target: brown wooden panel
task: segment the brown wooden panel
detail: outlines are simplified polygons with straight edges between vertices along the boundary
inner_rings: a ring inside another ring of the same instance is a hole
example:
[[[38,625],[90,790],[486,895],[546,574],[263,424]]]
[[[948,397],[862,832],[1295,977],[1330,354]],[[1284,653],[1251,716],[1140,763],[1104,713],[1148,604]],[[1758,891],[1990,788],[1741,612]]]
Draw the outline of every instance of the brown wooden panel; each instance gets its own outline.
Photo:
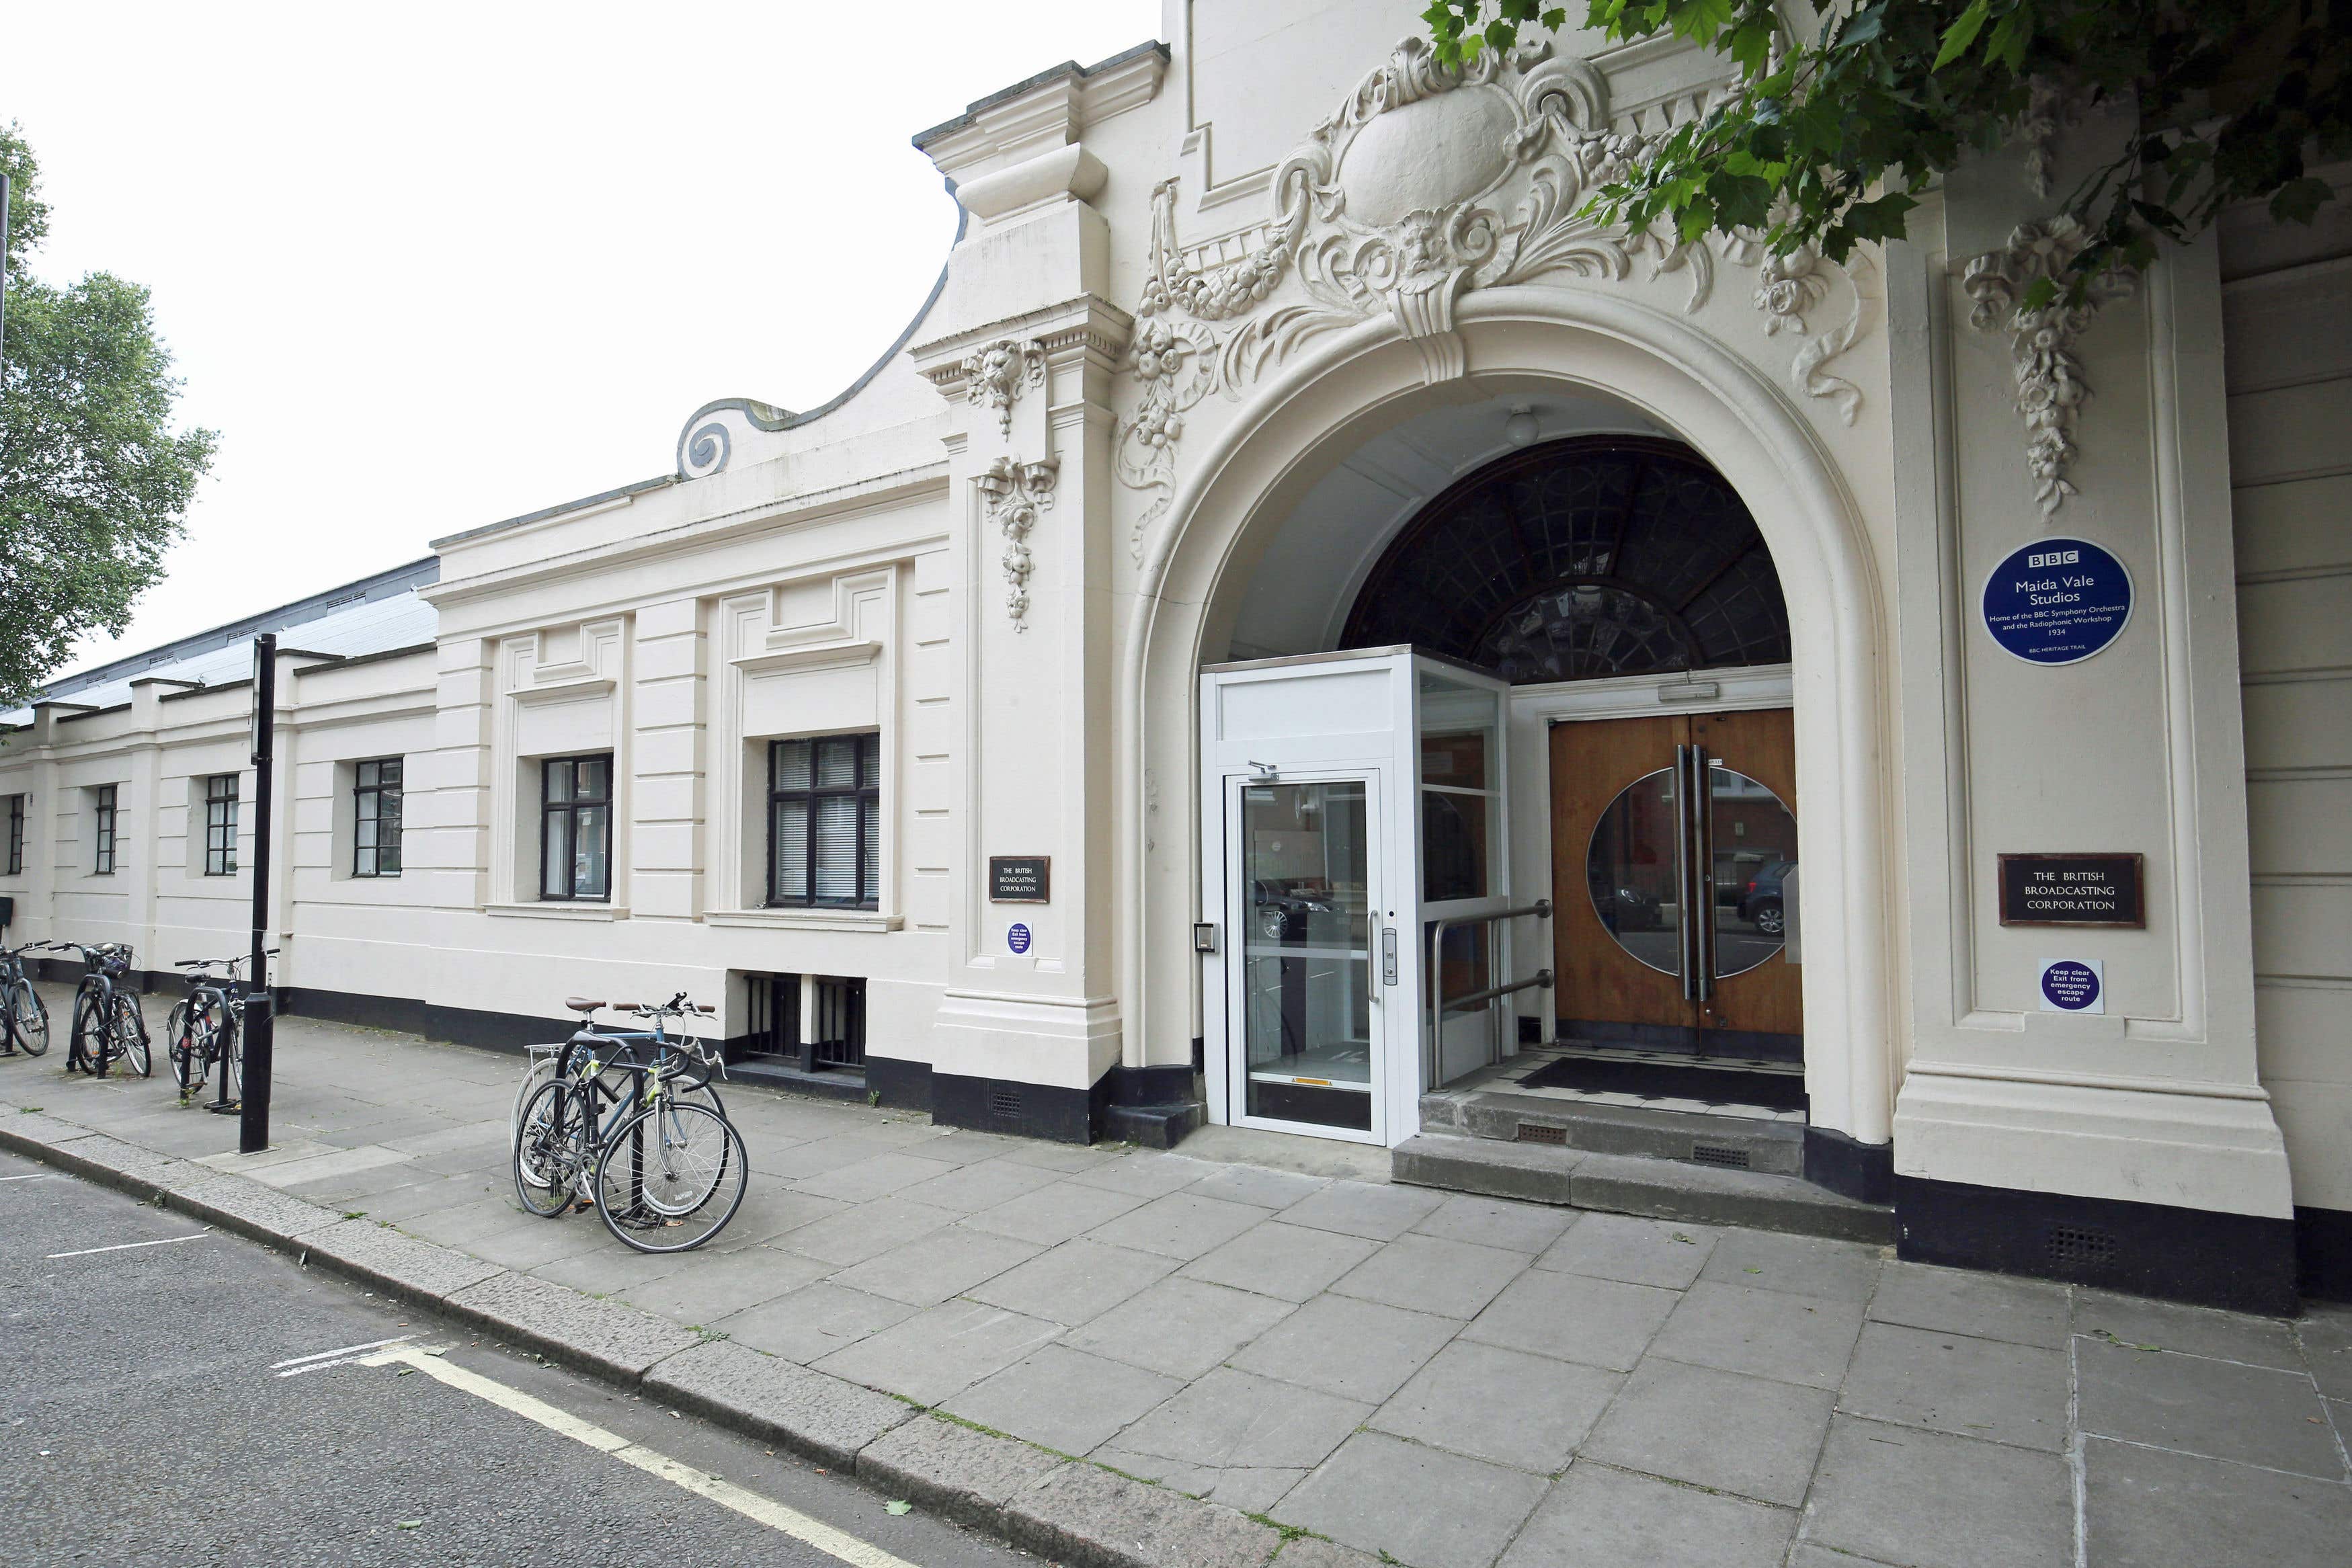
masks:
[[[1693,740],[1732,768],[1765,785],[1802,821],[1794,783],[1792,711],[1786,708],[1690,716]],[[1703,1008],[1700,1022],[1706,1028],[1801,1036],[1802,1030],[1800,968],[1776,955],[1753,969],[1717,981],[1713,998]],[[1801,852],[1792,847],[1789,856],[1801,859]]]
[[[1680,714],[1653,717],[1558,723],[1550,730],[1551,812],[1557,980],[1556,1010],[1559,1017],[1690,1028],[1696,1021],[1693,1004],[1685,999],[1679,977],[1650,967],[1628,955],[1604,925],[1594,905],[1586,873],[1587,855],[1597,822],[1623,788],[1652,771],[1673,767],[1675,747],[1689,739],[1689,720]]]

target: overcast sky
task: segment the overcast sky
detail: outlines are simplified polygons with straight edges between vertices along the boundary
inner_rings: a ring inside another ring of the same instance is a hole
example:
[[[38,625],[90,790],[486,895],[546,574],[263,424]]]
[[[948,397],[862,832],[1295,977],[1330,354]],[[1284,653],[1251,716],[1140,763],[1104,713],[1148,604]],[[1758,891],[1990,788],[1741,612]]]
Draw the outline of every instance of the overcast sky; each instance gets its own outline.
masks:
[[[408,3],[394,6],[75,3],[13,5],[0,35],[0,120],[17,120],[39,158],[52,229],[32,268],[59,282],[100,268],[144,284],[184,385],[180,418],[219,431],[222,448],[162,583],[143,599],[126,639],[85,646],[75,664],[96,663],[428,553],[431,538],[672,470],[679,425],[703,402],[740,395],[804,409],[834,396],[888,347],[929,290],[955,227],[939,174],[908,139],[981,96],[1064,60],[1096,61],[1156,36],[1158,0],[1012,0],[862,11],[800,0],[667,5]]]

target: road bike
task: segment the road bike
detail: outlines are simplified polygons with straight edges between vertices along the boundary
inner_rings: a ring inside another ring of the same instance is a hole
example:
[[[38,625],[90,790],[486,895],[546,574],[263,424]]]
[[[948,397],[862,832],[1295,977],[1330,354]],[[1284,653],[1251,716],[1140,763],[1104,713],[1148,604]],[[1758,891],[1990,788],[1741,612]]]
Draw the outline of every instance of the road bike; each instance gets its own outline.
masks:
[[[582,1030],[556,1058],[553,1073],[530,1094],[518,1124],[513,1145],[513,1176],[518,1197],[527,1211],[551,1218],[592,1201],[610,1233],[634,1249],[655,1253],[687,1251],[706,1244],[731,1220],[748,1189],[748,1152],[740,1134],[705,1092],[718,1055],[694,1038],[669,1036],[666,1019],[713,1013],[679,994],[666,1003],[613,1003],[573,998],[565,1005],[585,1015],[609,1006],[651,1022],[651,1029],[623,1030]]]
[[[47,950],[54,945],[43,941],[11,949],[0,948],[0,1057],[17,1054],[35,1056],[45,1054],[49,1043],[49,1024],[46,1006],[36,991],[24,962],[24,955]]]
[[[626,1031],[596,1023],[590,1015],[607,1008],[635,1011],[635,1005],[569,998],[564,1007],[582,1015],[581,1026],[564,1041],[526,1046],[526,1064],[513,1101],[510,1114],[510,1143],[519,1135],[526,1107],[535,1093],[562,1071],[566,1071],[581,1052],[593,1053],[603,1040],[623,1039],[647,1039],[641,1031]],[[724,1117],[725,1106],[707,1071],[677,1081],[677,1092],[705,1103]],[[657,1029],[650,1040],[660,1051],[678,1051],[699,1045],[691,1040],[673,1040]],[[725,1074],[723,1058],[704,1063]],[[712,1009],[697,1008],[695,1016],[709,1016]]]
[[[188,971],[189,994],[173,1007],[167,1019],[167,1055],[183,1101],[200,1090],[225,1060],[228,1075],[223,1098],[236,1101],[242,1093],[242,1036],[247,998],[236,983],[236,970],[250,956],[221,959],[178,960],[174,967]],[[268,949],[264,956],[275,956],[278,949]]]
[[[68,943],[61,945],[80,953],[86,968],[75,996],[68,1069],[104,1078],[111,1062],[124,1060],[142,1076],[152,1076],[151,1040],[136,995],[125,983],[136,959],[132,947],[122,943],[88,944]]]

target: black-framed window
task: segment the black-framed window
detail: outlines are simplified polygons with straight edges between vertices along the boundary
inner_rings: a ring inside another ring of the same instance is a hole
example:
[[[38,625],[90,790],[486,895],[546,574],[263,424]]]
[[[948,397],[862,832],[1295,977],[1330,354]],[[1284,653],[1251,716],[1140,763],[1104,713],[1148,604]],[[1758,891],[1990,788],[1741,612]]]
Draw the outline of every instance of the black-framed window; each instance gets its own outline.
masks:
[[[12,876],[22,874],[24,868],[24,846],[28,797],[20,793],[8,797],[6,806],[5,859],[5,874]]]
[[[238,775],[233,774],[208,776],[205,781],[205,874],[208,876],[234,875],[237,871],[236,846],[238,810]]]
[[[551,901],[609,899],[612,834],[612,755],[608,754],[547,759],[542,763],[541,899]]]
[[[115,871],[118,785],[110,784],[96,787],[92,791],[94,851],[92,867],[94,874],[110,874]]]
[[[404,759],[395,758],[361,761],[356,765],[354,789],[354,853],[352,875],[356,877],[398,877],[402,869]]]
[[[875,908],[878,902],[880,758],[878,735],[869,733],[772,742],[771,749],[769,904]]]

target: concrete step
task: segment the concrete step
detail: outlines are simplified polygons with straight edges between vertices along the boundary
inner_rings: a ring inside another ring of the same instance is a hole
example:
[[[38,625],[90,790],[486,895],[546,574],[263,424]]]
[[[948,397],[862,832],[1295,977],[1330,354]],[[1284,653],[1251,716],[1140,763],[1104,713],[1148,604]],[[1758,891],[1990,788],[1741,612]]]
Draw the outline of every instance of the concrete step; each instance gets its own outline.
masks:
[[[1857,1203],[1794,1176],[1441,1133],[1423,1133],[1391,1150],[1391,1176],[1396,1182],[1577,1207],[1711,1225],[1733,1226],[1856,1241],[1887,1243],[1895,1239],[1892,1207]]]
[[[1773,1175],[1796,1176],[1802,1170],[1803,1124],[1576,1101],[1505,1091],[1434,1092],[1421,1100],[1422,1125],[1426,1130],[1499,1142],[1557,1146],[1595,1153],[1679,1161]]]

